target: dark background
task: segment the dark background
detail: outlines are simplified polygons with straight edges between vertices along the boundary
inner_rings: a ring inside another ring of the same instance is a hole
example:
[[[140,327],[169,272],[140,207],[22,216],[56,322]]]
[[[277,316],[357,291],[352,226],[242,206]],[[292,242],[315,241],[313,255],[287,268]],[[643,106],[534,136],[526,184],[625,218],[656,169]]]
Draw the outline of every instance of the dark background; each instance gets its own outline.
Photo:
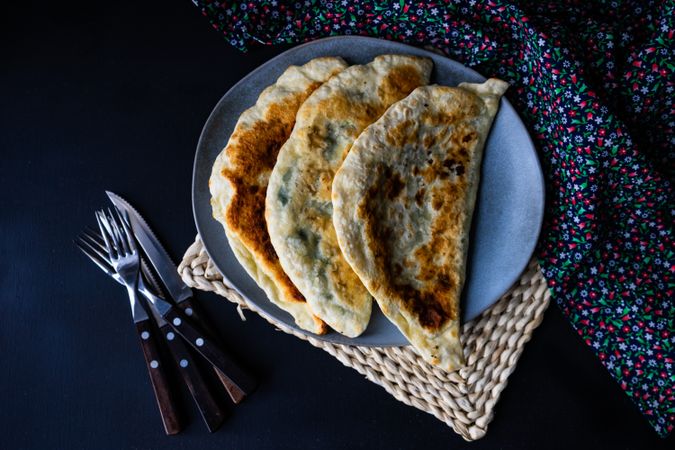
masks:
[[[280,332],[250,312],[242,323],[233,306],[216,295],[199,292],[196,296],[211,314],[229,345],[264,381],[260,389],[242,405],[230,409],[230,417],[218,433],[209,435],[186,395],[183,402],[191,421],[182,434],[170,438],[164,435],[130,317],[125,293],[78,253],[71,241],[86,224],[93,224],[93,209],[106,205],[105,188],[126,196],[150,221],[177,262],[194,238],[190,188],[194,151],[201,128],[215,103],[237,80],[284,48],[258,48],[246,55],[232,49],[188,0],[163,2],[21,3],[22,10],[0,12],[0,168],[0,305],[0,449],[153,448],[487,448],[673,448],[673,437],[661,441],[553,305],[528,345],[495,410],[495,417],[485,438],[469,445],[436,418],[404,405],[326,353]]]

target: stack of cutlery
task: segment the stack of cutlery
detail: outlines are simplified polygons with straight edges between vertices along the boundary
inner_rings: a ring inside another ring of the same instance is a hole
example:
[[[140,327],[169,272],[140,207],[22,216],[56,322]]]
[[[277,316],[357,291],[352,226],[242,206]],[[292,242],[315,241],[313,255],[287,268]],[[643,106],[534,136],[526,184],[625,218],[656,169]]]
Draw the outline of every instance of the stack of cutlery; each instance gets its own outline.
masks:
[[[171,259],[145,221],[131,205],[113,192],[106,192],[113,205],[112,209],[96,211],[98,231],[87,229],[74,242],[100,269],[126,288],[136,329],[165,431],[170,436],[182,430],[181,416],[178,412],[175,392],[170,386],[168,373],[169,365],[163,359],[162,348],[166,348],[197,406],[209,431],[214,432],[223,423],[225,416],[200,369],[193,359],[193,355],[203,358],[225,388],[232,402],[238,404],[256,388],[256,382],[224,352],[212,328],[205,321],[193,299],[190,288],[182,281]]]

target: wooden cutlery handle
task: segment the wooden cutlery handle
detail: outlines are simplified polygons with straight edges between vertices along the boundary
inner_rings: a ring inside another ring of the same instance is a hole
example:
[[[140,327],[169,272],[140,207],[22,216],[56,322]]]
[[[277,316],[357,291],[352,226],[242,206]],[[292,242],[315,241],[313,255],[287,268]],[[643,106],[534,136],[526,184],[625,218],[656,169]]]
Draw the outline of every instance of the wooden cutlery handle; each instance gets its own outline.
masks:
[[[193,323],[201,328],[210,338],[216,342],[220,342],[219,336],[214,331],[212,326],[205,318],[203,313],[196,302],[190,297],[177,303],[177,305],[190,320]]]
[[[160,330],[164,336],[170,351],[178,367],[180,373],[198,407],[200,412],[209,432],[215,432],[222,424],[225,418],[224,413],[211,394],[197,366],[194,362],[188,350],[180,336],[176,334],[172,328],[168,324],[161,327]]]
[[[214,332],[213,328],[198,308],[195,302],[190,297],[178,303],[178,305],[188,317],[206,333],[212,340],[218,344],[220,344],[219,336]],[[214,371],[230,397],[234,404],[238,404],[245,398],[245,394],[223,373],[215,367],[213,367]]]
[[[150,378],[165,430],[167,435],[173,435],[179,433],[182,428],[174,395],[170,389],[167,373],[167,369],[162,363],[157,339],[153,336],[154,332],[148,319],[135,323],[140,340]]]
[[[213,340],[197,327],[193,323],[183,312],[174,307],[167,312],[164,317],[174,330],[179,334],[199,353],[228,379],[231,384],[230,388],[234,390],[238,391],[237,396],[242,398],[253,392],[256,386],[256,382],[247,374],[228,356],[215,344]]]

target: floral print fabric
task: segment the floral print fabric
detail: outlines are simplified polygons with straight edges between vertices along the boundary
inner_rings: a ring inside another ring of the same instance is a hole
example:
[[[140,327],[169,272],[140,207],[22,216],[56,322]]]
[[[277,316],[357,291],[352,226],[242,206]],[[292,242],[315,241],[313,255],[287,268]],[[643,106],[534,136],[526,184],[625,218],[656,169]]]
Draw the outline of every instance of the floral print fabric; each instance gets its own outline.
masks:
[[[463,0],[414,2],[406,0],[266,1],[253,2],[193,0],[210,22],[234,47],[244,50],[253,43],[270,44],[296,43],[332,35],[367,35],[422,46],[430,45],[486,76],[495,76],[512,83],[506,97],[517,107],[537,146],[547,179],[547,210],[537,255],[557,304],[585,344],[591,347],[607,370],[634,401],[661,437],[670,434],[675,423],[675,337],[673,216],[675,212],[671,182],[674,171],[675,79],[675,1],[549,1]]]

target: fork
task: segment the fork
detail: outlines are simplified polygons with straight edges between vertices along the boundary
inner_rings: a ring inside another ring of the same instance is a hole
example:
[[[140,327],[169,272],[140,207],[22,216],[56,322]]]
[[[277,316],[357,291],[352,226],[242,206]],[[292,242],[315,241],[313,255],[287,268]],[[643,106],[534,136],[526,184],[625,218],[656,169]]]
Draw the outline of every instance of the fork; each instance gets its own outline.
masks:
[[[169,378],[162,361],[159,344],[155,337],[150,318],[141,305],[137,290],[139,265],[138,258],[133,256],[132,252],[136,250],[135,244],[124,237],[119,229],[113,230],[111,223],[113,217],[110,213],[110,222],[103,211],[96,212],[96,218],[104,240],[110,265],[127,289],[136,330],[139,337],[145,361],[165,431],[169,435],[176,434],[181,431],[182,427],[175,396],[170,388]],[[128,237],[130,233],[125,229]]]
[[[221,372],[221,376],[229,380],[230,388],[239,391],[243,397],[251,393],[257,386],[256,381],[218,347],[214,341],[181,310],[170,303],[158,297],[147,298],[167,323],[166,329],[170,328],[179,335],[213,366]],[[133,234],[126,220],[120,216],[120,212],[116,209],[121,228],[110,212],[109,217],[101,213],[97,215],[102,233],[109,255],[111,264],[116,271],[122,270],[127,272],[126,278],[122,273],[120,276],[129,290],[130,284],[137,285],[140,256],[134,241]]]
[[[183,341],[170,330],[166,331],[167,323],[156,310],[151,302],[144,302],[146,309],[149,308],[162,334],[181,375],[191,394],[209,431],[213,432],[217,430],[224,420],[225,414],[215,401],[203,377]],[[123,280],[112,268],[104,245],[99,235],[86,229],[75,243],[95,264],[119,283],[124,284]],[[145,298],[162,299],[153,293],[146,284],[146,279],[156,292],[160,291],[146,263],[141,259],[140,263],[141,271],[138,280],[138,290]]]

